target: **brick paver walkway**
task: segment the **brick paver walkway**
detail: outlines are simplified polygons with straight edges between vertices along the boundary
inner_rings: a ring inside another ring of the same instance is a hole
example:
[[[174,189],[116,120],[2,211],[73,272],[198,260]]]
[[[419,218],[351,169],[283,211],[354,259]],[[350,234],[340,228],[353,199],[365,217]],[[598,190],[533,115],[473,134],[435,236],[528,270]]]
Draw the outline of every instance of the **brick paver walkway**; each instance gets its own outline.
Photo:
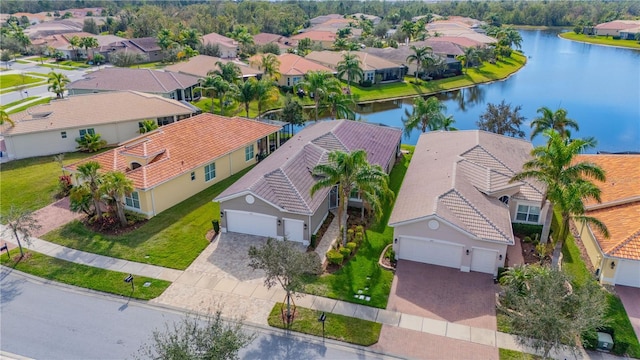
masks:
[[[35,237],[39,237],[76,219],[79,219],[85,214],[73,212],[69,209],[69,197],[64,198],[59,200],[34,212],[33,215],[41,227],[38,231],[34,231],[33,236]]]

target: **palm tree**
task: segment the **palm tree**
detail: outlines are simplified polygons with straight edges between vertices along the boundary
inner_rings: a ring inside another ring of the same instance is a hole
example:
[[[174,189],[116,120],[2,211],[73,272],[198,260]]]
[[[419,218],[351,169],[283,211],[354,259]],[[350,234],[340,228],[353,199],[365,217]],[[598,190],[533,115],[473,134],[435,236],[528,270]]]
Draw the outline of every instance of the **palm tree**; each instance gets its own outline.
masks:
[[[98,219],[102,219],[101,196],[99,189],[102,183],[102,176],[98,173],[101,166],[98,162],[93,161],[89,161],[83,164],[82,164],[77,167],[77,175],[78,181],[82,184],[81,186],[86,188],[91,195],[93,202],[95,214]]]
[[[328,153],[328,163],[316,165],[313,170],[313,175],[321,178],[311,187],[311,197],[320,189],[331,188],[337,185],[341,206],[339,219],[342,230],[342,244],[346,247],[347,235],[347,216],[348,200],[352,192],[356,189],[378,220],[382,214],[382,206],[392,200],[394,196],[388,185],[389,177],[379,165],[370,165],[367,161],[367,153],[363,150],[357,150],[351,153],[336,150]]]
[[[346,39],[342,38],[338,38],[334,41],[333,45],[333,49],[337,51],[340,51],[348,49],[349,45],[349,43]]]
[[[515,175],[510,182],[514,182],[529,179],[538,181],[546,186],[546,191],[543,197],[542,204],[548,199],[560,210],[562,217],[562,230],[558,239],[561,243],[565,239],[568,229],[571,216],[582,216],[585,221],[593,223],[597,226],[601,225],[587,217],[583,217],[584,213],[584,207],[581,203],[583,199],[592,198],[600,202],[600,191],[590,180],[605,181],[605,173],[598,165],[587,162],[574,162],[574,156],[595,145],[593,141],[581,139],[567,139],[552,129],[543,130],[543,135],[547,137],[548,141],[546,145],[535,147],[532,152],[533,159],[523,164],[523,171]]]
[[[112,171],[105,174],[102,178],[102,182],[100,186],[99,191],[107,196],[111,202],[115,205],[117,216],[122,227],[127,227],[127,222],[124,210],[124,206],[122,201],[123,197],[129,195],[134,191],[133,182],[131,179],[127,178],[124,173],[117,171]]]
[[[222,115],[224,110],[224,106],[223,99],[227,93],[233,90],[233,85],[225,80],[222,76],[218,75],[214,75],[214,73],[210,71],[209,76],[203,79],[199,79],[200,84],[200,88],[204,90],[211,91],[218,97],[220,109],[220,114]],[[211,113],[214,113],[214,103],[212,98]]]
[[[332,120],[337,118],[355,120],[355,113],[353,110],[353,108],[356,103],[353,97],[338,92],[336,93],[330,93],[327,97],[327,106]]]
[[[5,110],[0,110],[0,125],[3,125],[5,122],[10,124],[12,127],[16,125],[15,124],[11,118],[9,116]]]
[[[569,138],[571,134],[567,128],[569,127],[579,131],[578,123],[571,119],[567,118],[567,110],[560,108],[554,112],[547,107],[540,107],[537,111],[540,115],[531,122],[531,126],[533,129],[530,137],[532,139],[539,134],[544,132],[547,129],[552,129],[556,131],[564,138]]]
[[[262,54],[259,61],[255,61],[251,64],[258,67],[258,69],[262,70],[266,76],[268,76],[272,79],[277,81],[281,75],[279,71],[280,66],[280,62],[277,56],[273,54],[269,53],[270,54]]]
[[[74,140],[78,143],[77,149],[81,151],[91,152],[95,152],[101,149],[108,144],[106,141],[102,139],[100,134],[94,134],[88,133]]]
[[[69,46],[75,54],[75,60],[78,60],[78,48],[82,47],[81,46],[81,38],[77,36],[72,36],[70,40],[69,38]]]
[[[336,70],[339,78],[347,77],[349,93],[352,91],[350,86],[352,81],[359,81],[363,79],[364,73],[361,67],[362,64],[360,58],[355,54],[348,52],[342,55],[342,60],[338,62]]]
[[[447,131],[455,131],[459,130],[452,125],[456,122],[452,115],[446,116],[442,115],[434,121],[430,123],[429,128],[430,131],[436,131],[440,130]],[[432,127],[431,124],[435,124]]]
[[[255,78],[251,78],[246,81],[239,84],[237,92],[235,94],[235,100],[244,105],[245,111],[245,115],[248,119],[249,115],[249,108],[250,102],[254,100],[256,96],[256,85],[257,81]]]
[[[415,74],[416,79],[418,78],[419,74],[422,69],[422,63],[431,57],[432,49],[430,46],[417,47],[413,44],[410,48],[414,53],[407,56],[406,61],[410,64],[416,61],[417,68]]]
[[[297,86],[303,88],[308,94],[312,95],[315,103],[315,116],[314,120],[317,121],[320,104],[320,102],[325,100],[328,95],[333,92],[342,92],[338,81],[331,73],[323,71],[310,71],[305,74],[304,80],[297,84]]]
[[[64,91],[66,91],[66,85],[70,82],[69,78],[65,75],[61,73],[57,73],[53,71],[48,73],[48,83],[49,85],[47,89],[55,93],[57,98],[64,98]]]
[[[258,104],[258,120],[260,120],[262,113],[262,109],[278,101],[280,94],[276,84],[268,77],[264,77],[255,83],[255,98]]]
[[[196,29],[190,28],[188,29],[183,29],[180,33],[180,38],[181,42],[183,45],[191,47],[192,49],[196,49],[197,47],[200,43],[200,34]]]
[[[409,137],[411,133],[414,129],[420,129],[423,133],[435,126],[438,119],[443,117],[443,112],[446,111],[446,106],[439,101],[436,97],[430,97],[426,100],[420,97],[414,99],[414,105],[412,114],[405,112],[408,117],[402,120],[406,137]],[[432,126],[431,123],[435,123]]]
[[[472,65],[476,66],[476,65],[479,61],[479,53],[477,48],[475,47],[468,47],[464,49],[464,54],[459,57],[464,61],[464,65],[467,69]]]
[[[405,20],[401,25],[400,29],[409,39],[411,41],[415,32],[415,25],[413,22]]]
[[[100,45],[95,37],[88,37],[90,36],[81,38],[80,44],[84,49],[85,47],[85,52],[88,58],[88,50],[91,49],[96,48]]]
[[[171,45],[175,42],[174,39],[174,35],[171,30],[164,28],[157,33],[156,41],[157,40],[158,45],[163,51],[169,49]]]
[[[139,133],[142,134],[152,131],[158,128],[158,125],[156,121],[149,119],[141,122],[140,121]]]
[[[221,77],[226,81],[230,83],[236,83],[242,75],[241,70],[238,65],[232,62],[225,62],[218,61],[214,64],[219,68],[207,74],[208,76],[217,75]]]

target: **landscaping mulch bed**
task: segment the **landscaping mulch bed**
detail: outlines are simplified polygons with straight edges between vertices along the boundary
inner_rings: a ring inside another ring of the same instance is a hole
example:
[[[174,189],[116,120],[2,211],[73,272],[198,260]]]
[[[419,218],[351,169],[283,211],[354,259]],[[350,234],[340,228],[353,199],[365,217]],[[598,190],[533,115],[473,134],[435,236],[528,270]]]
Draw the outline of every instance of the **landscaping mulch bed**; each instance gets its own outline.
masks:
[[[541,260],[537,253],[536,249],[536,245],[533,243],[529,243],[521,241],[522,250],[522,254],[524,258],[525,264],[541,264]],[[548,249],[548,255],[544,257],[542,261],[542,265],[548,265],[551,263],[551,259],[552,249]],[[546,245],[549,246],[549,244]]]
[[[92,231],[106,235],[120,235],[125,234],[137,229],[143,225],[148,221],[147,219],[143,220],[137,221],[125,227],[121,227],[117,218],[109,217],[103,217],[103,219],[90,221],[88,217],[85,217],[82,221],[85,226]]]

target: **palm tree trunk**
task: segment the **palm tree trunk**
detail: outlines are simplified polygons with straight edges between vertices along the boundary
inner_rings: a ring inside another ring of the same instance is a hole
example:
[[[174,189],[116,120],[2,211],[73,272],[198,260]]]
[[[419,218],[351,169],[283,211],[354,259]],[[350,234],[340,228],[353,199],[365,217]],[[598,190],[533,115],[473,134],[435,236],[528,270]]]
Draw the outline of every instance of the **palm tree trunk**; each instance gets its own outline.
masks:
[[[246,117],[249,118],[249,102],[246,102],[245,105]]]
[[[319,101],[318,94],[314,94],[315,108],[315,120],[317,123],[318,119],[319,103]]]
[[[225,95],[220,95],[222,96],[219,96],[220,113],[220,115],[223,115],[223,96]]]
[[[122,227],[126,227],[127,226],[127,222],[124,210],[120,201],[118,200],[120,199],[114,199],[115,201],[116,206],[116,210],[120,223]]]
[[[342,219],[342,246],[346,246],[347,239],[347,235],[348,207],[348,203],[349,197],[343,193],[342,198],[343,196],[342,213],[341,215]]]
[[[99,199],[95,197],[93,199],[96,216],[99,219],[101,219],[103,214],[102,215],[101,203]]]

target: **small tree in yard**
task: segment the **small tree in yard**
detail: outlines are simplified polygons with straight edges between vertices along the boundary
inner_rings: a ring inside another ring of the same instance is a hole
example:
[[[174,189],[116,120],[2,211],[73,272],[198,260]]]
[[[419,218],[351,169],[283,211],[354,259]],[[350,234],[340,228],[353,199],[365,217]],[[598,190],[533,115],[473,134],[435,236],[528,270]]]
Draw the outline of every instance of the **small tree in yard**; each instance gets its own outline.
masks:
[[[512,107],[503,100],[500,104],[496,104],[488,103],[486,112],[481,115],[479,120],[476,123],[479,129],[507,136],[523,138],[525,134],[520,128],[520,127],[525,120],[524,116],[520,115],[521,106]]]
[[[559,349],[563,348],[575,351],[577,338],[584,332],[604,325],[604,315],[607,309],[607,304],[605,294],[598,284],[590,280],[579,286],[573,286],[564,272],[556,269],[542,268],[538,266],[524,266],[518,270],[517,275],[511,281],[503,282],[503,291],[498,306],[507,316],[509,324],[514,334],[519,335],[518,340],[522,345],[531,347],[537,351],[542,351],[544,358],[549,358],[550,352],[553,348]]]
[[[238,352],[252,342],[255,338],[255,334],[245,332],[242,328],[242,323],[235,323],[225,322],[222,318],[219,310],[212,316],[207,316],[204,320],[200,317],[186,317],[181,322],[173,323],[173,327],[165,323],[165,331],[154,330],[151,344],[145,344],[139,349],[136,359],[156,359],[171,360],[194,359],[239,359]]]
[[[270,288],[279,283],[286,292],[286,321],[289,326],[293,320],[293,315],[291,310],[292,296],[297,293],[300,296],[299,292],[303,290],[304,286],[303,276],[306,274],[317,274],[321,272],[321,267],[319,259],[316,253],[305,253],[296,248],[295,243],[286,240],[280,241],[270,238],[264,246],[260,247],[251,246],[249,250],[250,261],[249,265],[253,270],[260,269],[265,271],[266,275],[264,285]]]
[[[10,232],[10,236],[13,236],[16,240],[18,244],[20,252],[20,259],[24,256],[22,245],[20,239],[20,235],[27,244],[30,244],[30,239],[33,232],[38,230],[42,227],[37,222],[37,220],[30,211],[17,208],[12,204],[7,214],[5,215],[0,214],[0,223],[5,223],[7,226],[4,232]]]

